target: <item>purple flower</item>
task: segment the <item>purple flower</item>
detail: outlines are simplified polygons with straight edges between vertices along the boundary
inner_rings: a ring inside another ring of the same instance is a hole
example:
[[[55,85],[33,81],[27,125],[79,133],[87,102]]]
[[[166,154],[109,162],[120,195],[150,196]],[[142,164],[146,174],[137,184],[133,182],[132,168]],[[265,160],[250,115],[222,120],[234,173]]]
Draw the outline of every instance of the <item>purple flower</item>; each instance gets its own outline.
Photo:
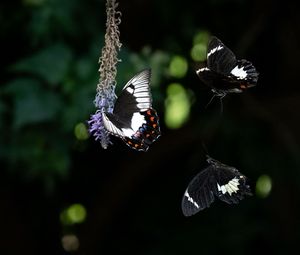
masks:
[[[101,110],[97,110],[95,114],[91,115],[90,119],[88,122],[90,135],[91,133],[95,138],[96,141],[100,140],[101,145],[105,150],[109,144],[111,143],[109,138],[109,134],[105,129],[103,125],[102,117],[102,113]]]
[[[106,149],[111,142],[109,138],[109,134],[106,130],[103,124],[102,116],[102,112],[106,112],[113,113],[114,103],[116,98],[115,91],[116,82],[115,79],[117,71],[116,65],[119,61],[117,54],[121,47],[121,44],[119,38],[119,31],[118,26],[121,21],[120,17],[121,13],[116,10],[118,3],[114,0],[107,0],[106,5],[107,20],[106,25],[105,43],[99,60],[100,66],[99,70],[100,76],[99,82],[97,85],[96,94],[95,98],[94,103],[97,109],[95,114],[91,115],[90,119],[88,122],[90,135],[91,134],[94,136],[96,141],[100,141],[103,148]]]
[[[106,130],[103,124],[102,116],[102,112],[112,112],[113,110],[114,103],[115,97],[114,88],[110,88],[112,89],[106,91],[107,93],[97,93],[94,103],[95,105],[98,109],[95,114],[91,115],[89,122],[88,120],[89,129],[89,133],[93,135],[94,136],[96,141],[100,141],[101,145],[105,150],[110,143],[111,145],[110,137],[109,139],[109,134]]]

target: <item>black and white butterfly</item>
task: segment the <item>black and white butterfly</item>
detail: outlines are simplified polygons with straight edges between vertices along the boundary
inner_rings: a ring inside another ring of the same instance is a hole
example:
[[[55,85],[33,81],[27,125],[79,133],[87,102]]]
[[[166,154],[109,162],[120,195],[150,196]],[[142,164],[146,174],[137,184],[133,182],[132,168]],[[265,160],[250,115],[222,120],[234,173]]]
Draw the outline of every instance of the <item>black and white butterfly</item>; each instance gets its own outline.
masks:
[[[204,209],[209,207],[214,201],[216,197],[225,202],[229,204],[236,204],[243,199],[245,195],[252,195],[250,187],[247,183],[247,177],[242,174],[235,168],[224,164],[212,158],[208,157],[207,160],[209,166],[196,175],[191,181],[188,186],[183,196],[182,201],[182,211],[185,216],[191,216]]]
[[[150,89],[151,69],[147,69],[140,72],[127,82],[115,103],[113,113],[103,112],[102,115],[104,126],[109,133],[120,138],[130,147],[139,151],[147,151],[150,145],[161,135],[158,116],[156,111],[152,107],[152,99]]]
[[[210,41],[208,45],[207,54],[207,66],[197,69],[196,72],[203,83],[210,87],[215,96],[218,96],[222,98],[229,93],[240,93],[244,91],[249,88],[256,86],[259,74],[256,70],[252,63],[245,59],[237,60],[235,54],[218,39],[217,37],[213,36]]]

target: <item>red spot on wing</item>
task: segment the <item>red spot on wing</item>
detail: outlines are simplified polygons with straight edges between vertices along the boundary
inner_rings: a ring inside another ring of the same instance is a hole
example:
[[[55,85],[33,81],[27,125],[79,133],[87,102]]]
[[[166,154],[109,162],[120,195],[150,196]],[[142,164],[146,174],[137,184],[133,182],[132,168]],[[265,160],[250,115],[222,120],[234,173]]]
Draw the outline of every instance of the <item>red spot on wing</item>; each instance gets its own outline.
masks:
[[[146,123],[143,123],[136,132],[135,134],[134,134],[130,137],[124,137],[123,139],[126,144],[130,147],[136,150],[141,151],[147,151],[149,147],[160,135],[160,131],[157,113],[154,109],[151,108],[146,111],[140,113],[145,116]]]

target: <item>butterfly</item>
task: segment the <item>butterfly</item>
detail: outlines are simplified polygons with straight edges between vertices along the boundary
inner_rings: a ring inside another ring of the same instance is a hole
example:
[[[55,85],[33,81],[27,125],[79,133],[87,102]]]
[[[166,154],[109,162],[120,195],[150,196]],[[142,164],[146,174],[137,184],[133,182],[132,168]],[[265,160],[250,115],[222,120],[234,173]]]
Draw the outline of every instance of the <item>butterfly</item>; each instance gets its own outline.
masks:
[[[102,112],[103,123],[106,130],[111,134],[122,139],[127,145],[133,149],[140,151],[147,151],[150,145],[161,135],[159,122],[159,118],[155,109],[152,108],[152,99],[150,89],[151,69],[145,69],[137,74],[127,82],[118,98],[116,100],[113,111],[112,113],[106,112]]]
[[[183,196],[181,205],[183,214],[186,216],[191,216],[204,209],[209,207],[214,201],[216,197],[229,204],[237,204],[243,199],[245,195],[252,195],[250,187],[247,183],[247,177],[242,174],[235,168],[224,164],[210,157],[207,157],[208,166],[194,177],[188,185]]]
[[[259,74],[256,69],[250,61],[243,59],[237,61],[235,54],[218,39],[217,37],[213,36],[210,41],[208,45],[206,66],[196,70],[197,75],[203,83],[210,87],[215,96],[218,96],[222,98],[229,93],[240,93],[244,91],[249,88],[256,86]]]

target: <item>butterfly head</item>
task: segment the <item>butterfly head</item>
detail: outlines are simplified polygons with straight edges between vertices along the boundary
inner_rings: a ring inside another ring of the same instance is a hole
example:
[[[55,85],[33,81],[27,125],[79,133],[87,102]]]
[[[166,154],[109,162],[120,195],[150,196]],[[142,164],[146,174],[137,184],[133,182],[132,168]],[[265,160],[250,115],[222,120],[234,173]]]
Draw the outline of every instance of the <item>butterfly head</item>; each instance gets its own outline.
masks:
[[[228,93],[224,90],[220,90],[213,88],[210,90],[213,92],[214,96],[216,96],[222,98],[226,96],[227,94]]]
[[[213,165],[218,165],[222,164],[222,163],[208,155],[206,155],[206,160],[208,164]]]

